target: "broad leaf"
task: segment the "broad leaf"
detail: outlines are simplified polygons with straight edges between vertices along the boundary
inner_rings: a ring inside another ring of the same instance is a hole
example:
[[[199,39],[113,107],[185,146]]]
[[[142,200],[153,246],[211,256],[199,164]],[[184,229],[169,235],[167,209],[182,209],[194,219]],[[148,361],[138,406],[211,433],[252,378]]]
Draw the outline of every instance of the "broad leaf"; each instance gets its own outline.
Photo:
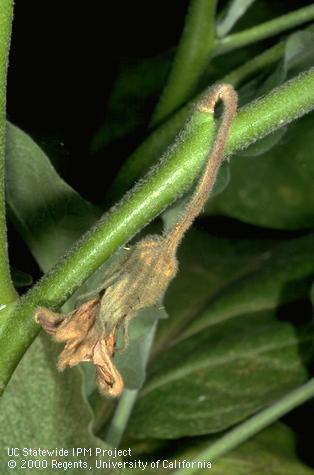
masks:
[[[259,269],[272,248],[277,245],[277,241],[257,239],[225,239],[214,237],[198,231],[190,230],[179,250],[179,260],[180,264],[179,273],[172,283],[166,295],[165,306],[170,319],[160,322],[154,352],[161,350],[181,334],[185,328],[189,326],[196,316],[201,314],[211,300],[233,282],[241,281],[241,279]],[[167,212],[167,224],[171,223]]]
[[[222,194],[209,201],[206,208],[207,213],[231,216],[256,225],[284,229],[294,229],[310,227],[314,222],[313,208],[314,198],[312,191],[314,172],[311,150],[313,119],[313,113],[292,125],[278,130],[239,153],[230,160],[230,185],[224,190]],[[292,77],[314,65],[314,33],[310,27],[305,30],[294,33],[289,36],[286,42],[284,58],[276,67],[274,71],[260,84],[260,79],[256,78],[240,89],[240,100],[242,104],[261,96]],[[248,161],[258,156],[258,160]]]
[[[257,159],[253,160],[249,157],[234,156],[230,161],[231,177],[229,186],[218,196],[209,201],[206,208],[208,213],[224,215],[237,218],[245,222],[261,226],[279,229],[296,229],[312,227],[314,223],[314,195],[313,191],[314,175],[314,163],[312,151],[312,145],[314,121],[314,114],[309,114],[288,127],[287,133],[281,141]]]
[[[289,391],[308,379],[308,371],[304,365],[309,365],[314,355],[313,345],[314,331],[313,325],[295,331],[293,324],[279,321],[275,311],[259,311],[261,312],[241,315],[212,326],[182,341],[159,356],[157,361],[151,366],[148,380],[141,394],[131,420],[130,431],[134,437],[143,437],[172,438],[218,432],[231,426],[278,399]]]
[[[241,269],[241,247],[233,241],[229,243],[230,249],[226,253],[227,243],[222,241],[220,252],[218,242],[214,248],[208,239],[207,258],[205,249],[198,247],[200,258],[190,257],[189,265],[176,279],[186,279],[170,289],[167,297],[170,327],[167,335],[167,321],[163,326],[162,342],[157,342],[154,357],[149,369],[147,382],[141,392],[131,420],[130,433],[135,437],[175,438],[216,432],[226,429],[273,402],[308,379],[308,369],[314,356],[313,340],[314,328],[313,323],[304,323],[308,307],[304,307],[303,300],[308,298],[314,272],[314,235],[272,245],[256,255],[252,252],[250,261],[244,244],[244,267]],[[184,310],[176,312],[175,321],[171,324],[172,314],[171,307]],[[197,268],[197,273],[188,275],[193,268]],[[219,275],[215,275],[219,264],[220,268]],[[181,261],[181,269],[187,261]],[[298,324],[291,323],[292,317]]]
[[[288,37],[285,50],[284,61],[284,67],[286,70],[289,78],[296,75],[305,70],[313,66],[314,62],[314,29],[312,25],[304,30],[296,32],[292,34]]]
[[[290,34],[286,41],[284,57],[275,67],[273,71],[265,78],[265,72],[248,83],[239,90],[239,101],[241,106],[246,104],[246,103],[264,95],[280,85],[285,81],[308,69],[314,65],[314,34],[310,26],[305,30]],[[283,127],[251,145],[246,149],[236,154],[239,156],[248,156],[255,157],[263,154],[269,150],[275,145],[281,141],[287,130],[287,127]]]
[[[0,402],[0,444],[3,449],[0,456],[1,474],[8,474],[13,472],[8,467],[8,462],[11,458],[17,462],[16,473],[34,474],[36,470],[31,464],[33,460],[47,460],[48,466],[42,472],[49,474],[60,473],[65,470],[65,465],[57,470],[52,464],[52,460],[65,463],[81,461],[85,464],[86,473],[96,474],[100,471],[95,468],[95,447],[105,449],[106,445],[102,441],[91,434],[90,427],[92,416],[80,391],[81,377],[77,371],[67,370],[63,373],[58,373],[55,364],[58,348],[46,335],[40,335],[28,351],[15,372]],[[23,456],[23,448],[39,449],[39,448],[52,450],[56,448],[63,448],[69,450],[69,455],[65,457],[57,455],[49,456]],[[73,456],[72,449],[76,447],[91,449],[91,457],[87,452],[85,455]],[[14,448],[20,449],[20,457],[8,456],[6,448]],[[74,475],[82,473],[83,467],[68,466],[69,472]],[[28,468],[21,468],[22,459],[29,460]],[[110,473],[104,470],[101,473]]]
[[[11,216],[42,270],[47,271],[72,243],[77,239],[93,224],[100,213],[97,209],[87,202],[65,182],[60,177],[38,145],[25,133],[8,123],[6,141],[6,197]]]

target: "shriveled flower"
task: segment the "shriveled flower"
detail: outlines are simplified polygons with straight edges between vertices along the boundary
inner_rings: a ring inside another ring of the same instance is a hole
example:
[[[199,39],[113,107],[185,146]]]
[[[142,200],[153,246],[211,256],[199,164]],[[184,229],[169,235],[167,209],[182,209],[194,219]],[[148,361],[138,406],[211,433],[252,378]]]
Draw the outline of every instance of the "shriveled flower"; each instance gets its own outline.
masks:
[[[224,150],[228,135],[237,107],[237,95],[232,86],[225,84],[218,84],[211,89],[207,95],[197,106],[199,112],[214,115],[216,105],[220,100],[225,104],[219,129],[202,175],[198,182],[196,189],[184,211],[173,225],[163,235],[148,236],[135,244],[123,258],[109,268],[106,274],[104,283],[98,291],[98,298],[88,301],[69,315],[60,315],[45,309],[37,309],[36,319],[48,333],[53,334],[57,341],[67,342],[60,356],[59,368],[76,365],[81,361],[92,361],[96,367],[98,383],[103,393],[115,396],[121,394],[123,383],[121,376],[113,364],[111,358],[115,349],[116,334],[120,327],[124,329],[124,347],[128,340],[128,322],[142,310],[155,305],[163,295],[177,271],[177,262],[176,253],[185,233],[201,211],[215,182],[219,168],[224,158]]]
[[[148,236],[140,241],[130,250],[129,255],[121,263],[110,268],[107,275],[107,280],[103,286],[104,291],[101,301],[100,315],[105,325],[105,329],[109,333],[115,328],[124,327],[125,343],[127,345],[128,323],[140,310],[156,304],[167,288],[177,271],[177,262],[176,253],[185,233],[190,227],[195,219],[201,211],[213,187],[221,164],[224,158],[224,150],[228,135],[237,107],[237,95],[232,86],[225,84],[220,84],[213,87],[199,103],[197,107],[200,112],[208,113],[214,116],[215,108],[218,102],[222,101],[224,105],[221,121],[213,146],[202,175],[191,198],[184,211],[173,225],[161,236],[156,235]]]
[[[103,288],[100,307],[100,317],[104,323],[106,334],[110,334],[115,329],[124,328],[125,344],[126,347],[128,336],[128,332],[127,327],[130,320],[137,315],[139,311],[152,306],[162,297],[167,288],[177,271],[177,260],[174,253],[167,251],[167,241],[161,236],[155,235],[151,235],[146,237],[137,243],[128,251],[128,255],[121,261],[109,268]]]
[[[54,339],[59,342],[65,342],[65,346],[59,357],[58,367],[61,371],[67,366],[73,367],[82,361],[90,361],[95,365],[97,378],[97,382],[101,392],[112,397],[117,397],[122,393],[123,387],[123,379],[112,361],[112,357],[115,348],[116,332],[114,327],[110,333],[105,333],[102,323],[98,319],[100,303],[99,298],[86,302],[77,309],[70,313],[65,315],[56,313],[44,308],[37,308],[35,315],[35,319],[43,328],[48,333],[54,336]]]

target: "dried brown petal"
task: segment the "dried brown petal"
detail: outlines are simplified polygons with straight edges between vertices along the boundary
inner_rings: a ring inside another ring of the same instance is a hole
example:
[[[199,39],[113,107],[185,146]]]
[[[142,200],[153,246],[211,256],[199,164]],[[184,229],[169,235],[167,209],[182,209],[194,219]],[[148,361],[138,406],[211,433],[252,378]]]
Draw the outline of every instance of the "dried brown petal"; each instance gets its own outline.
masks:
[[[93,358],[93,362],[96,368],[96,372],[97,382],[100,389],[102,393],[106,394],[112,397],[117,397],[121,395],[124,386],[122,378],[120,374],[117,369],[112,362],[111,358],[111,354],[108,350],[108,346],[104,340],[97,341],[94,351]]]
[[[65,342],[65,346],[59,357],[58,367],[61,371],[67,366],[73,367],[82,361],[89,361],[93,362],[96,368],[97,382],[102,393],[113,397],[117,397],[122,393],[123,387],[123,381],[118,371],[111,360],[115,347],[115,329],[106,337],[104,330],[98,318],[100,303],[99,299],[94,299],[85,303],[73,312],[64,315],[53,312],[45,308],[38,308],[35,314],[35,319],[49,334],[53,335],[55,340],[61,342]]]

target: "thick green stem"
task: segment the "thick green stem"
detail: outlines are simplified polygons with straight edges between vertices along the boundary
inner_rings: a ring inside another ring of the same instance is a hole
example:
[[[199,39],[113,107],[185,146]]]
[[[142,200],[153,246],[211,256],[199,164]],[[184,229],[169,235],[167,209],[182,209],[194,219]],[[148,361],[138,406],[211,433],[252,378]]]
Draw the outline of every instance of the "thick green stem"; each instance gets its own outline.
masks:
[[[293,28],[297,26],[310,21],[314,19],[314,5],[310,5],[299,9],[284,15],[246,30],[241,32],[229,35],[221,39],[216,41],[214,52],[215,56],[223,54],[242,47],[273,36]]]
[[[6,85],[8,57],[10,42],[13,13],[13,0],[0,0],[0,309],[14,301],[16,297],[16,293],[12,284],[9,267],[8,257],[6,228],[5,211],[5,192],[4,171],[5,149],[5,132],[6,110]]]
[[[187,189],[198,175],[210,151],[215,130],[215,126],[212,114],[201,112],[196,109],[187,125],[175,143],[168,151],[157,167],[109,213],[102,218],[41,281],[22,298],[0,328],[0,387],[4,388],[21,357],[40,329],[33,319],[34,310],[38,305],[53,308],[61,306],[80,285],[120,246],[127,241]],[[227,146],[228,156],[261,138],[314,108],[314,68],[276,89],[266,96],[239,111],[231,129]]]
[[[215,13],[217,0],[191,0],[186,18],[184,29],[176,53],[168,79],[159,101],[154,112],[150,125],[154,126],[159,123],[172,113],[193,96],[196,87],[208,63],[214,46],[215,32]]]
[[[133,183],[140,178],[165,150],[167,146],[171,143],[189,115],[194,106],[195,100],[190,102],[182,108],[150,134],[146,140],[134,151],[119,171],[108,193],[108,199],[113,202],[120,198],[123,193],[130,188]],[[284,44],[280,43],[263,53],[234,71],[222,79],[221,82],[227,82],[235,87],[239,86],[245,79],[251,76],[262,68],[279,60],[284,53]]]
[[[281,417],[308,400],[314,397],[314,381],[313,379],[293,391],[268,408],[262,411],[244,422],[225,434],[225,435],[209,446],[209,448],[199,453],[197,460],[213,461],[235,448],[263,429],[279,419]],[[189,469],[181,469],[176,471],[175,475],[189,475],[194,473],[198,473],[198,469],[193,468]]]

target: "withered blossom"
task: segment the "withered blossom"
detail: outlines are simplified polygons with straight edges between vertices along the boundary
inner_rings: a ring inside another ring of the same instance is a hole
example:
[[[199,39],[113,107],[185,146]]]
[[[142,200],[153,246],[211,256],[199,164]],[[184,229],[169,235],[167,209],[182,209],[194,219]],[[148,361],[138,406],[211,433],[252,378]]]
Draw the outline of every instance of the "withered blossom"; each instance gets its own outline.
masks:
[[[104,283],[103,293],[100,306],[100,314],[101,318],[104,323],[106,331],[109,335],[116,328],[123,327],[125,340],[124,347],[127,345],[127,328],[129,321],[143,309],[153,306],[164,293],[168,285],[175,275],[177,271],[177,260],[175,255],[165,252],[165,239],[160,236],[153,236],[146,237],[137,243],[127,252],[127,256],[119,263],[110,268],[107,273],[108,280]]]
[[[163,236],[156,235],[148,236],[136,243],[122,259],[110,267],[105,276],[105,281],[99,291],[98,297],[87,302],[74,311],[65,316],[40,307],[36,312],[36,321],[41,324],[46,331],[54,336],[55,340],[66,343],[59,360],[59,368],[76,365],[81,361],[92,361],[96,368],[98,385],[103,393],[114,397],[121,394],[123,387],[122,379],[112,360],[116,344],[116,334],[121,327],[124,331],[124,348],[128,343],[128,323],[141,310],[155,305],[163,295],[178,269],[176,253],[184,235],[202,209],[215,182],[219,168],[223,160],[225,146],[231,124],[237,108],[237,95],[231,85],[222,84],[213,87],[207,96],[197,106],[199,111],[214,114],[216,104],[221,99],[224,104],[224,111],[222,115],[221,123],[203,173],[192,197],[186,208],[175,224]]]
[[[86,302],[77,309],[65,315],[53,312],[45,308],[37,308],[35,315],[35,319],[43,328],[48,333],[53,336],[56,341],[61,342],[65,342],[65,346],[59,357],[58,367],[61,371],[67,366],[72,367],[83,361],[91,362],[95,365],[97,378],[97,382],[101,392],[112,397],[116,397],[120,395],[123,389],[123,379],[112,361],[115,346],[116,332],[114,327],[110,333],[105,333],[103,326],[98,318],[99,312],[100,302],[99,298]]]

